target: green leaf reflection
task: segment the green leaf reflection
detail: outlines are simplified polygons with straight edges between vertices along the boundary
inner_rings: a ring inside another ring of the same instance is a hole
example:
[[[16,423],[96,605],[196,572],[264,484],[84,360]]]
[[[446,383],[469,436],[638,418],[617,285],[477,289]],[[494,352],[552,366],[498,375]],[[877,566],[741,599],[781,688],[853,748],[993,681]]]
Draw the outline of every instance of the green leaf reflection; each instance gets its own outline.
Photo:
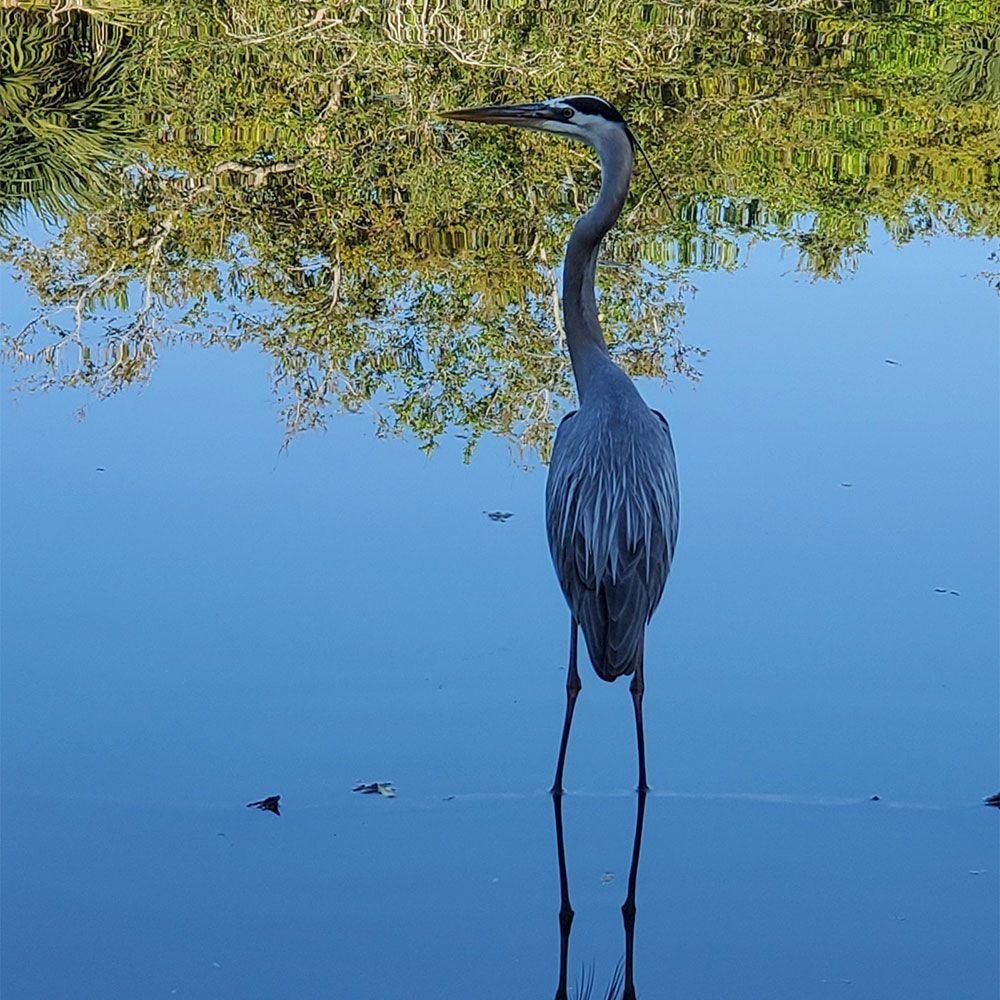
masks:
[[[104,3],[85,6],[17,4],[0,12],[0,220],[8,231],[0,250],[38,300],[37,316],[25,329],[8,331],[5,348],[25,388],[85,386],[100,396],[151,377],[161,347],[176,340],[237,349],[251,344],[269,354],[288,434],[321,425],[332,410],[369,408],[385,433],[409,432],[427,449],[451,429],[466,435],[469,454],[484,432],[504,435],[544,454],[571,383],[560,328],[557,273],[569,227],[596,190],[597,170],[588,151],[541,136],[444,125],[433,112],[462,105],[588,91],[605,95],[626,111],[673,199],[666,206],[642,167],[599,274],[602,312],[613,350],[632,374],[697,376],[698,350],[681,339],[684,303],[700,270],[739,267],[755,240],[772,239],[788,246],[795,267],[816,278],[838,279],[860,264],[875,219],[899,242],[943,231],[995,236],[1000,222],[1000,45],[992,2],[706,0],[684,4],[459,2],[310,5],[290,1]],[[18,226],[28,210],[58,224],[30,241]]]

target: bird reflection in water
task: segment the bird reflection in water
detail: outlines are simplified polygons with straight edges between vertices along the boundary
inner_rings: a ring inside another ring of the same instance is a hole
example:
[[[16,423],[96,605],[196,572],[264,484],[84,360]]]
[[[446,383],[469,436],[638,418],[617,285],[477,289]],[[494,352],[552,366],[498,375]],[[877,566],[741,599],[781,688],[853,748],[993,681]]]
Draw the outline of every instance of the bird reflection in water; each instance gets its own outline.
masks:
[[[624,961],[614,971],[605,996],[606,1000],[636,1000],[634,977],[634,950],[636,907],[636,889],[647,791],[640,789],[638,793],[634,836],[625,903],[622,908],[625,942]],[[568,1000],[567,981],[570,933],[574,916],[569,894],[569,881],[566,860],[562,808],[563,796],[553,796],[559,873],[560,895],[559,921],[560,937],[559,978],[554,1000]],[[583,1000],[593,995],[594,975],[585,976],[576,993],[577,1000]]]

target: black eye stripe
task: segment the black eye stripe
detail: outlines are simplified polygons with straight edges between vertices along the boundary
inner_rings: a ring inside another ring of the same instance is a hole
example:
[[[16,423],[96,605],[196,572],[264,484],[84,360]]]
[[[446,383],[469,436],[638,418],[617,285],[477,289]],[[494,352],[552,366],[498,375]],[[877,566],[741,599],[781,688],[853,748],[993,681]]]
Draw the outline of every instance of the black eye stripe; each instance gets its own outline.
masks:
[[[610,121],[623,124],[624,120],[621,114],[609,103],[601,99],[593,97],[574,97],[566,99],[563,103],[582,113],[604,118]]]

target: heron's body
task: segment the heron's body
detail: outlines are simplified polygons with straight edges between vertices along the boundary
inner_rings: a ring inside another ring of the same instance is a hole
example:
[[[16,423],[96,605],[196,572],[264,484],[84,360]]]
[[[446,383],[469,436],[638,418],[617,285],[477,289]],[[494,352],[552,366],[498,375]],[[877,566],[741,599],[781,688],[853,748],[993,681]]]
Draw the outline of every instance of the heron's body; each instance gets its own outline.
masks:
[[[629,379],[609,358],[605,370],[596,375],[601,389],[561,423],[555,440],[546,491],[547,526],[550,549],[561,587],[574,617],[582,629],[590,659],[598,676],[608,682],[641,669],[645,627],[662,596],[678,531],[677,481],[672,441],[666,420],[646,405]]]

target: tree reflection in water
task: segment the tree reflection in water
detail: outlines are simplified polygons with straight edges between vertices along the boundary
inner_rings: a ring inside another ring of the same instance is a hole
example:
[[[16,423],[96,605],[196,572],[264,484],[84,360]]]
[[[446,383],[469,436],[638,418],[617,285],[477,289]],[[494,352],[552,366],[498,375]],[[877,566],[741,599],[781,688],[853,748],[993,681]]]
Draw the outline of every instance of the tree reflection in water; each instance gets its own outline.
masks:
[[[0,165],[0,225],[13,229],[0,251],[31,291],[38,312],[26,327],[6,330],[5,350],[23,387],[79,387],[100,398],[151,378],[161,351],[174,342],[263,351],[270,359],[287,435],[324,424],[333,411],[367,409],[382,433],[408,433],[426,450],[447,433],[461,432],[470,455],[482,434],[498,434],[545,456],[570,386],[559,318],[557,266],[572,219],[593,196],[598,178],[587,152],[504,134],[464,136],[434,120],[437,109],[585,91],[608,96],[631,120],[672,198],[666,207],[643,172],[600,273],[602,319],[614,355],[631,376],[698,377],[699,352],[682,338],[683,311],[699,271],[740,267],[755,240],[778,240],[807,275],[835,279],[859,265],[875,220],[899,243],[940,231],[991,236],[1000,230],[995,150],[1000,143],[1000,41],[991,0],[839,4],[812,0],[783,5],[737,0],[660,5],[622,0],[602,15],[563,0],[532,10],[522,5],[394,0],[375,6],[349,2],[311,13],[292,0],[236,0],[225,5],[108,0],[95,8],[21,4],[0,13]],[[57,225],[45,237],[28,240],[16,229],[28,210]]]

